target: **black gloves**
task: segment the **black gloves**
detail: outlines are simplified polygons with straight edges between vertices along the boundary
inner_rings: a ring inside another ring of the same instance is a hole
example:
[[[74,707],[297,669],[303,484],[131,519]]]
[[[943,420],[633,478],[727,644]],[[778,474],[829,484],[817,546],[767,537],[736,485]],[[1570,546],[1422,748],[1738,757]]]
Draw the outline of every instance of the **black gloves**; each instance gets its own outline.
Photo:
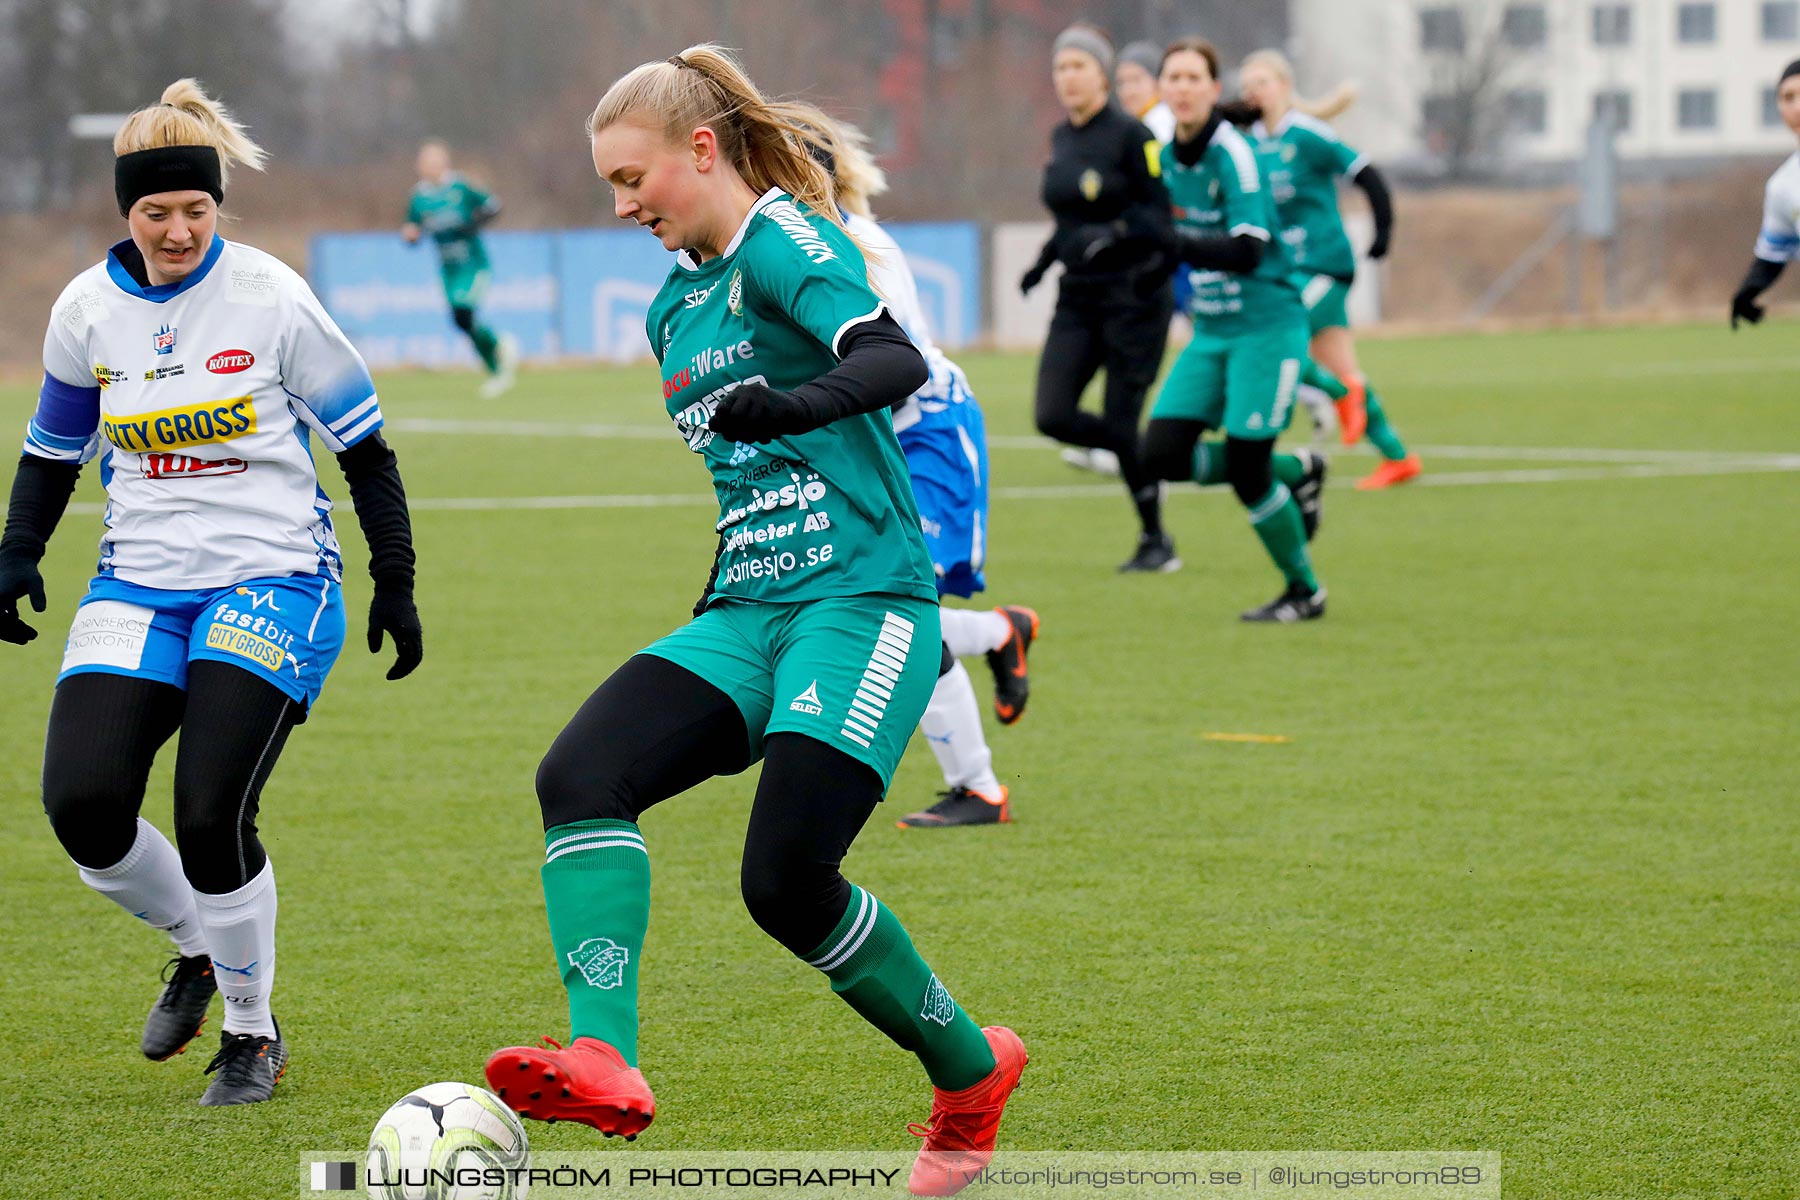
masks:
[[[809,422],[807,410],[792,394],[772,389],[761,383],[747,382],[739,385],[723,397],[707,425],[716,436],[738,443],[768,442],[783,436],[805,432],[815,426]]]
[[[422,632],[420,620],[411,589],[391,585],[377,584],[370,606],[367,640],[370,653],[378,653],[382,650],[384,633],[392,634],[397,656],[386,675],[387,680],[398,680],[411,673],[422,661]]]
[[[42,613],[46,608],[44,584],[35,561],[22,553],[15,551],[0,551],[0,641],[23,645],[36,638],[38,632],[19,618],[19,598],[28,596],[34,611]]]
[[[1766,312],[1765,307],[1757,303],[1758,290],[1745,287],[1734,294],[1731,304],[1730,317],[1731,328],[1735,331],[1738,327],[1740,319],[1754,325],[1760,323]]]
[[[1022,277],[1020,281],[1020,290],[1022,295],[1029,295],[1042,281],[1047,269],[1041,265],[1034,264]]]

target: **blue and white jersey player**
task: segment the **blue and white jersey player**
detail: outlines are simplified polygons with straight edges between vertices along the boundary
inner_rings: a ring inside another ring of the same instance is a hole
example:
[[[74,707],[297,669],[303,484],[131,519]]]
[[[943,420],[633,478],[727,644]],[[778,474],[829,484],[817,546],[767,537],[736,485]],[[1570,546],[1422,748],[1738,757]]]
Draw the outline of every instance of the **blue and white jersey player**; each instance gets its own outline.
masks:
[[[215,990],[225,997],[222,1039],[201,1104],[226,1105],[269,1100],[287,1057],[269,1005],[275,969],[275,882],[255,826],[261,792],[293,727],[304,720],[344,642],[341,554],[311,452],[315,440],[339,458],[371,553],[370,650],[391,633],[399,653],[389,679],[409,673],[422,656],[409,516],[394,456],[381,439],[382,413],[366,365],[297,273],[272,256],[217,235],[228,163],[260,167],[262,153],[230,116],[188,79],[129,117],[115,140],[115,194],[130,235],[66,287],[53,308],[43,348],[44,377],[0,538],[0,639],[23,644],[37,635],[17,613],[21,596],[46,609],[39,562],[85,464],[97,459],[106,497],[98,570],[73,617],[50,710],[42,798],[56,836],[86,882],[176,945],[140,1047],[150,1059],[169,1059],[198,1033]],[[179,848],[138,814],[155,753],[179,729],[173,807]]]
[[[1762,223],[1756,240],[1752,263],[1731,303],[1730,322],[1734,331],[1742,320],[1756,325],[1766,313],[1758,298],[1775,281],[1800,248],[1800,151],[1787,158],[1766,183]],[[1778,111],[1788,128],[1800,137],[1800,58],[1788,64],[1777,84],[1776,95]]]
[[[894,411],[894,427],[908,466],[939,594],[969,597],[985,589],[988,494],[988,460],[983,414],[962,370],[934,343],[905,254],[869,212],[869,198],[885,190],[885,177],[869,157],[861,132],[817,112],[807,123],[820,137],[814,152],[831,172],[847,229],[868,252],[872,284],[927,361],[930,380]],[[939,609],[943,646],[939,677],[920,726],[942,769],[947,788],[935,805],[898,820],[901,829],[1009,822],[1010,791],[995,775],[971,681],[959,658],[985,654],[996,680],[995,713],[1007,725],[1021,717],[1029,690],[1026,654],[1038,630],[1038,614],[1020,605],[984,611],[947,607]]]

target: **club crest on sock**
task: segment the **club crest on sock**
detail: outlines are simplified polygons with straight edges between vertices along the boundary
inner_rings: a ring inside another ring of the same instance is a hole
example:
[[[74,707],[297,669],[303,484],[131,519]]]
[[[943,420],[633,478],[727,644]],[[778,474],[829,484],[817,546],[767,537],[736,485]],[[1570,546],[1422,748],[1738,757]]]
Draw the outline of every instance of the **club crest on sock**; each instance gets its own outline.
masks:
[[[920,1015],[922,1019],[931,1021],[947,1027],[955,1015],[956,1009],[955,1002],[937,977],[933,974],[926,990]]]
[[[589,984],[600,989],[612,989],[623,986],[625,966],[629,960],[629,950],[602,936],[584,941],[567,956],[570,965],[578,969]]]

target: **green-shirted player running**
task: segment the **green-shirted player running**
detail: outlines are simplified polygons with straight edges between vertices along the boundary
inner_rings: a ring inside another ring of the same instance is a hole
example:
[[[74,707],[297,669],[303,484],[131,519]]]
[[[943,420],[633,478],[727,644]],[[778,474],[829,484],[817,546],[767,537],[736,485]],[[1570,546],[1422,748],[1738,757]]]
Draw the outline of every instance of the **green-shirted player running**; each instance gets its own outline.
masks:
[[[927,382],[927,364],[868,284],[867,262],[835,216],[830,179],[805,149],[795,107],[766,102],[723,50],[703,45],[636,69],[610,87],[590,120],[595,168],[614,191],[616,215],[645,227],[679,257],[648,313],[647,329],[673,428],[710,473],[719,504],[715,573],[694,620],[631,658],[594,693],[554,743],[536,778],[546,835],[542,881],[557,969],[568,994],[572,1043],[566,1048],[511,1047],[494,1053],[485,1068],[490,1085],[523,1116],[583,1122],[607,1133],[635,1137],[655,1116],[654,1099],[638,1067],[638,969],[648,925],[650,873],[641,812],[714,776],[737,774],[761,759],[740,874],[744,902],[761,929],[822,975],[857,1013],[921,1062],[935,1093],[911,1187],[916,1194],[951,1195],[991,1157],[1003,1108],[1026,1063],[1023,1044],[1010,1029],[978,1027],[922,958],[893,912],[841,874],[841,859],[878,804],[934,687],[942,654],[935,582],[908,471],[888,410]],[[599,572],[600,586],[631,586],[630,564]],[[766,1031],[784,1044],[797,1030]]]
[[[1294,107],[1292,71],[1284,55],[1265,49],[1247,57],[1240,71],[1244,95],[1263,115],[1250,129],[1279,213],[1281,237],[1293,253],[1296,283],[1307,309],[1311,337],[1309,369],[1302,371],[1302,385],[1320,388],[1337,403],[1343,442],[1352,445],[1366,435],[1382,456],[1383,463],[1356,486],[1367,491],[1412,480],[1422,472],[1418,456],[1410,454],[1386,415],[1383,403],[1360,371],[1348,325],[1347,300],[1357,263],[1340,215],[1337,191],[1339,178],[1352,179],[1368,196],[1376,227],[1368,257],[1378,260],[1386,255],[1392,228],[1392,207],[1386,183],[1368,159],[1343,143],[1328,124]]]
[[[1275,455],[1274,442],[1288,424],[1306,348],[1306,315],[1291,281],[1291,261],[1278,237],[1275,210],[1249,143],[1215,108],[1219,95],[1216,49],[1199,38],[1183,38],[1165,52],[1160,80],[1163,98],[1177,117],[1176,137],[1162,149],[1162,175],[1174,208],[1178,257],[1192,270],[1189,306],[1195,335],[1168,372],[1145,432],[1143,458],[1160,478],[1230,484],[1287,586],[1274,601],[1241,614],[1246,621],[1291,622],[1322,617],[1327,595],[1314,574],[1307,543],[1316,524],[1326,462],[1310,451]],[[1201,442],[1206,431],[1224,431],[1224,444]]]
[[[513,387],[518,353],[512,335],[496,335],[475,313],[484,299],[493,273],[479,231],[501,211],[499,201],[452,170],[449,149],[443,141],[429,140],[420,147],[416,167],[419,177],[411,195],[401,235],[412,245],[429,235],[438,250],[443,283],[455,325],[469,336],[489,376],[480,390],[484,398],[496,397]]]

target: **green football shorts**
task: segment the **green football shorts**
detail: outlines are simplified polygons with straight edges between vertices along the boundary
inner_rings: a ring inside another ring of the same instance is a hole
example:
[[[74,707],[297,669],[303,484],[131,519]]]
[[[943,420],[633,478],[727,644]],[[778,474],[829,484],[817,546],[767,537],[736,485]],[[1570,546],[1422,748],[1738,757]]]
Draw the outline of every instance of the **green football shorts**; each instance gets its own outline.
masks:
[[[1307,329],[1296,313],[1295,319],[1222,338],[1199,330],[1170,369],[1151,412],[1151,419],[1178,419],[1196,421],[1235,437],[1254,440],[1274,438],[1285,429],[1291,414],[1301,365],[1307,351]]]
[[[720,600],[691,622],[643,650],[697,674],[730,696],[745,719],[753,762],[761,758],[764,738],[775,733],[801,733],[831,746],[875,769],[886,789],[933,691],[941,662],[941,638],[937,605],[929,600],[893,595],[861,595],[783,604]]]

